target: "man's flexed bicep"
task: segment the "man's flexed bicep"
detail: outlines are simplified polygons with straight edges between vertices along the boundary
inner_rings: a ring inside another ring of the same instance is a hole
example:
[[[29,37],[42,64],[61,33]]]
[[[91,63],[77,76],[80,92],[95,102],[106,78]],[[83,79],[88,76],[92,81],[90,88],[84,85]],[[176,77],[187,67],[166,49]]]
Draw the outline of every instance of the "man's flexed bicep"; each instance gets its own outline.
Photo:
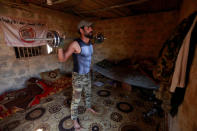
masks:
[[[60,62],[64,62],[67,61],[70,56],[75,52],[76,52],[76,46],[75,41],[71,43],[65,52],[64,52],[62,48],[58,49],[58,58]]]

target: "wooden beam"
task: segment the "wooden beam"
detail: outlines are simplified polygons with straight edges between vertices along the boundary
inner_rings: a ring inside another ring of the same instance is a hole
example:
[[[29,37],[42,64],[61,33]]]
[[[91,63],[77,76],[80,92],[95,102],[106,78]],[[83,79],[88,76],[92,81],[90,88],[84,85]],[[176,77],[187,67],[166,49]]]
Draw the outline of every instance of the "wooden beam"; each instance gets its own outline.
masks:
[[[139,1],[134,1],[121,4],[113,5],[108,7],[97,9],[84,11],[80,11],[80,13],[85,14],[86,13],[99,12],[113,9],[118,8],[119,8],[132,5],[140,4],[145,2],[149,0],[137,0]]]
[[[131,10],[127,8],[117,8],[114,10],[120,11],[118,12],[124,13],[124,16],[128,16],[130,14]],[[115,4],[112,0],[108,0],[109,3],[110,1],[110,3],[115,5]],[[100,0],[103,1],[105,3],[107,2],[104,0]]]
[[[125,16],[125,14],[118,10],[112,10],[112,13],[113,11],[116,15],[121,16]],[[92,0],[96,3],[100,5],[105,6],[107,5],[105,4],[102,2],[101,3],[102,0],[97,1],[99,0]]]
[[[65,2],[68,2],[70,0],[59,0],[51,3],[53,4],[57,4]]]

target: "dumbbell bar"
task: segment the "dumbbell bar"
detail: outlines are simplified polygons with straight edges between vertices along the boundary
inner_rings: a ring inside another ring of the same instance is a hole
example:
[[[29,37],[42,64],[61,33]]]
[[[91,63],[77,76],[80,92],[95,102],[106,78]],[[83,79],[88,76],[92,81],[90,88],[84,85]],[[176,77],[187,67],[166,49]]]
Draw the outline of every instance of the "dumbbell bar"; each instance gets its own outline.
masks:
[[[47,38],[28,38],[24,40],[27,41],[43,41],[41,40],[47,41],[48,45],[52,47],[58,47],[60,44],[60,36],[58,32],[54,31],[48,31],[46,37]],[[98,33],[94,38],[94,42],[98,44],[103,42],[105,38],[104,37],[101,33]],[[72,39],[73,41],[73,38],[64,38],[68,40],[68,39]]]
[[[42,41],[43,40],[47,42],[49,46],[54,47],[58,47],[60,43],[60,36],[58,32],[54,31],[48,31],[46,37],[47,38],[26,38],[25,41]]]
[[[45,41],[43,40],[49,41],[54,40],[54,38],[28,38],[24,40],[29,41],[43,41],[41,40]]]

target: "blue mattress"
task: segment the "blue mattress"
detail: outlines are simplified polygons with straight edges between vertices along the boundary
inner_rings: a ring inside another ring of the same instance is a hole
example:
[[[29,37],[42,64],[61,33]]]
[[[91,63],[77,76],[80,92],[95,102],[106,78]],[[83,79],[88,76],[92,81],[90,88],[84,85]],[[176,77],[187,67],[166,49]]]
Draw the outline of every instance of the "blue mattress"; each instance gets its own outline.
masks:
[[[111,79],[116,80],[120,82],[123,82],[128,84],[131,85],[148,89],[154,89],[154,90],[159,88],[159,85],[155,84],[150,78],[139,71],[135,70],[130,69],[132,68],[122,67],[117,67],[117,66],[109,68],[104,68],[96,64],[94,64],[93,67],[93,71],[94,71],[98,72],[107,77]]]

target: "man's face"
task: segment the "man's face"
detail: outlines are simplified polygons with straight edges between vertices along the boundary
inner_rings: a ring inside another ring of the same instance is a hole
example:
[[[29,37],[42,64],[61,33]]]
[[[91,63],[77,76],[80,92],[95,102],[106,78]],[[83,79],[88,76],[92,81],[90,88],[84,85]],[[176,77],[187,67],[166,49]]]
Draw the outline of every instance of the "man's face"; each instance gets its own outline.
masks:
[[[83,30],[83,35],[88,38],[92,39],[93,37],[93,28],[91,26],[87,27],[85,26]]]

